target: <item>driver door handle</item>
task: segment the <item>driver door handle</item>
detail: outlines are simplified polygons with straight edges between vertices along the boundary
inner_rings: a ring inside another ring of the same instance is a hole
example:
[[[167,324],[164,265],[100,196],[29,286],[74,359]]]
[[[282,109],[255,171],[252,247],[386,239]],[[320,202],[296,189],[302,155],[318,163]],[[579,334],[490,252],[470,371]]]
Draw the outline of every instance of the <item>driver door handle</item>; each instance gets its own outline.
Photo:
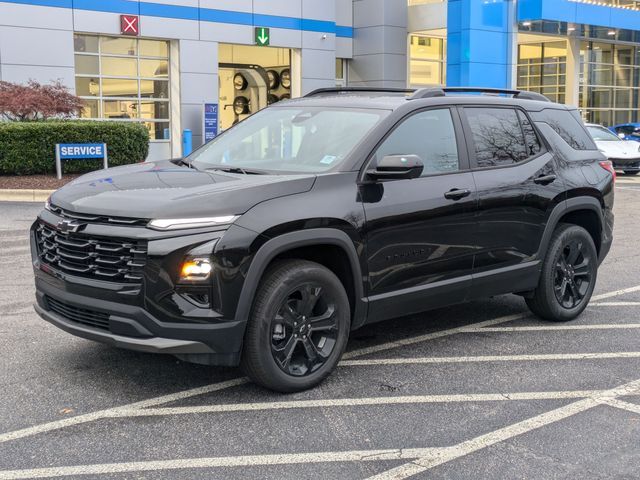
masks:
[[[459,200],[468,196],[471,194],[471,191],[467,189],[459,189],[455,188],[443,194],[446,199],[453,200]]]
[[[551,174],[547,175],[543,175],[538,177],[534,179],[534,183],[542,185],[547,185],[555,181],[557,177],[555,174]]]

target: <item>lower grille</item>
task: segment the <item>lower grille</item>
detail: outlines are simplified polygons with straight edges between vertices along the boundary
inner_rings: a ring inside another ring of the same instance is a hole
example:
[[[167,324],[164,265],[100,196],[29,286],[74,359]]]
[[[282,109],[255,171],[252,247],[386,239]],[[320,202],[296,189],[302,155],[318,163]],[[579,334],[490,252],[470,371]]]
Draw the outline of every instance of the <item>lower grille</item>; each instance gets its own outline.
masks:
[[[103,330],[109,330],[109,315],[104,313],[98,312],[91,310],[77,307],[61,302],[50,297],[46,297],[47,304],[49,305],[50,310],[70,321],[79,324]]]

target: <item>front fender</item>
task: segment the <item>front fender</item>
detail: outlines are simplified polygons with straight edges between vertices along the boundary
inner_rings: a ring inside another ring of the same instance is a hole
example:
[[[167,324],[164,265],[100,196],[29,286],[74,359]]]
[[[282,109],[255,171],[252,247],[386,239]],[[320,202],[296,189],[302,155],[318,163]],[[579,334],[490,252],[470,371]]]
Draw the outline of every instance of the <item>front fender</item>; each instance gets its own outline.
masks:
[[[240,295],[235,317],[236,321],[248,321],[254,297],[261,279],[270,262],[279,254],[292,249],[317,245],[332,245],[342,248],[348,256],[352,274],[355,291],[354,317],[352,321],[352,329],[358,328],[366,321],[367,303],[363,294],[362,275],[358,256],[353,242],[345,232],[339,230],[327,228],[318,228],[286,233],[266,241],[255,254],[249,267]]]

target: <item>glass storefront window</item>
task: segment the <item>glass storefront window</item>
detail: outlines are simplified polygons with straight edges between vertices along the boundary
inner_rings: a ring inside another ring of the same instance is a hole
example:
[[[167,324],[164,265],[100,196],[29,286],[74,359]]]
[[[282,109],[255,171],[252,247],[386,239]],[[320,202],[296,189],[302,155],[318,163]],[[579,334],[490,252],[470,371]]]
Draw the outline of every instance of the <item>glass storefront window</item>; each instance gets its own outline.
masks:
[[[137,39],[133,38],[119,37],[100,37],[100,43],[101,53],[104,54],[120,55],[135,56],[137,55]]]
[[[148,129],[152,140],[169,140],[170,122],[169,79],[169,43],[165,41],[130,38],[74,34],[75,58],[76,94],[83,99],[85,106],[80,118],[142,122]]]
[[[587,121],[608,126],[621,123],[635,122],[640,119],[640,50],[637,46],[611,43],[583,41],[581,45],[581,74],[579,104]]]
[[[446,70],[445,66],[446,58],[446,39],[438,37],[431,37],[423,35],[411,35],[409,47],[409,84],[412,86],[421,86],[444,85],[446,82]]]
[[[565,103],[566,65],[567,49],[565,41],[552,41],[554,42],[526,43],[518,45],[518,74],[517,85],[519,89],[540,92],[554,102]]]

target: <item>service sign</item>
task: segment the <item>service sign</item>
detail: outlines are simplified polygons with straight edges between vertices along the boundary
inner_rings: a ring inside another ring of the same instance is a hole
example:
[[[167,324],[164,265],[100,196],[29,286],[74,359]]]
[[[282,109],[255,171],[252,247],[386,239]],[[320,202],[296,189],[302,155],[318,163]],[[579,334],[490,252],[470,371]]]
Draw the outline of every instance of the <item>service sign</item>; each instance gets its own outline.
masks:
[[[204,104],[204,126],[204,144],[212,140],[217,136],[218,130],[218,104],[212,103]]]
[[[105,157],[105,144],[59,144],[60,159],[94,159],[98,158],[100,159]]]

